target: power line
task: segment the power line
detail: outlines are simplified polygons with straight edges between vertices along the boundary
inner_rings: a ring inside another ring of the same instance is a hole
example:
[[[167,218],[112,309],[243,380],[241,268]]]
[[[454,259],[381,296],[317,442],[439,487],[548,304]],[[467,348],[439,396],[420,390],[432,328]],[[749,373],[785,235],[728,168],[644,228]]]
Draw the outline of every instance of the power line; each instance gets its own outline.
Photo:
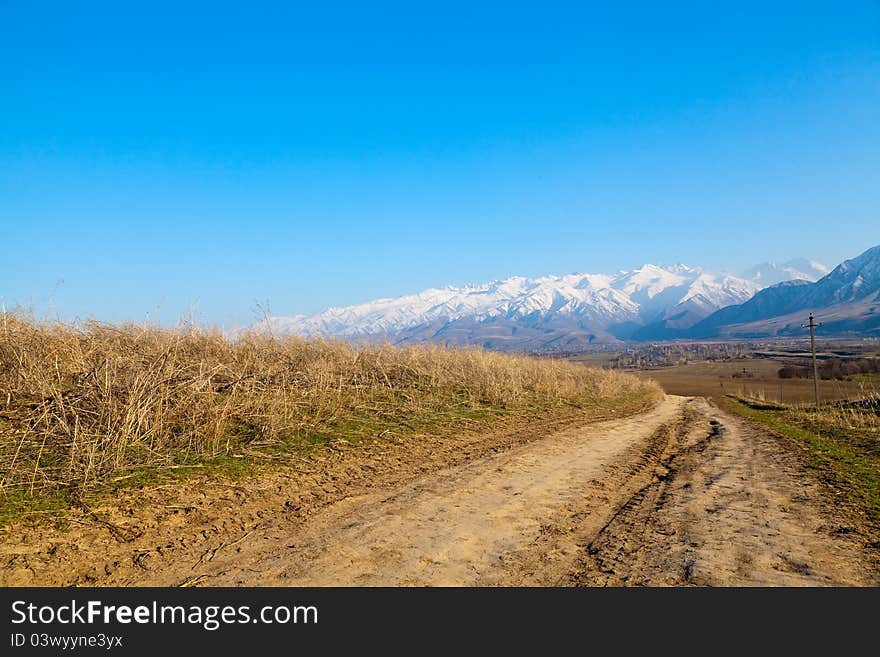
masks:
[[[801,324],[801,327],[806,328],[808,327],[810,331],[810,340],[812,357],[813,375],[814,387],[815,405],[818,410],[820,401],[819,397],[818,370],[815,343],[815,328],[822,326],[822,323],[814,323],[814,318],[812,313],[810,313],[807,324]]]

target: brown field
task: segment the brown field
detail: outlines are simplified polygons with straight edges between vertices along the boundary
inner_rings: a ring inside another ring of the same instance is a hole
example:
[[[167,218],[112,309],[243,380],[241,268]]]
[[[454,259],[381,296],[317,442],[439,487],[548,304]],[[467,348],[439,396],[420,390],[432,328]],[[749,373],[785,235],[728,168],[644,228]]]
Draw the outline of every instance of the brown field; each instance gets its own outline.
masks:
[[[598,351],[588,353],[575,355],[568,358],[569,361],[592,367],[603,367],[610,366],[612,362],[617,356],[619,352],[613,351]]]
[[[780,379],[776,374],[785,361],[765,358],[755,358],[730,361],[715,361],[695,362],[667,367],[659,367],[636,371],[637,376],[657,381],[668,394],[717,398],[729,395],[759,399],[780,403],[807,403],[813,400],[813,381],[809,379]],[[880,390],[880,382],[872,381],[820,380],[820,399],[833,400],[859,398]]]

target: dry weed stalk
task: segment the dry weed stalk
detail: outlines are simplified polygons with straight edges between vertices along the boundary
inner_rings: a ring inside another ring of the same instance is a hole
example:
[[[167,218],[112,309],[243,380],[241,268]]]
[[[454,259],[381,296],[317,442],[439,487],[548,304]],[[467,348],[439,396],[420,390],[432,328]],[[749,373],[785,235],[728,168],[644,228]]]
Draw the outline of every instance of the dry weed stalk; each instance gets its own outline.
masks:
[[[492,353],[474,349],[450,350],[434,347],[394,348],[387,346],[357,348],[341,343],[249,334],[230,340],[217,331],[87,323],[78,326],[38,322],[17,313],[0,315],[0,490],[36,493],[64,488],[84,488],[122,470],[145,465],[174,465],[202,457],[228,454],[243,448],[327,432],[360,422],[407,423],[448,413],[451,418],[462,409],[545,407],[564,404],[587,405],[659,394],[656,386],[624,374],[587,368],[566,362]]]

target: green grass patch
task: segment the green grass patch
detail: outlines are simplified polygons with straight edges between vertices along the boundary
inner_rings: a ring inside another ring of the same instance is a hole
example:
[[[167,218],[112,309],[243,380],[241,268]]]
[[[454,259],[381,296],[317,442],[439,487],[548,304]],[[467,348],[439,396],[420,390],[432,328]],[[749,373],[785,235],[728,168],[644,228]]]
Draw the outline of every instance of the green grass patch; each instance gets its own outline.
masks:
[[[864,373],[862,374],[857,374],[850,377],[852,381],[871,383],[880,383],[880,373]]]

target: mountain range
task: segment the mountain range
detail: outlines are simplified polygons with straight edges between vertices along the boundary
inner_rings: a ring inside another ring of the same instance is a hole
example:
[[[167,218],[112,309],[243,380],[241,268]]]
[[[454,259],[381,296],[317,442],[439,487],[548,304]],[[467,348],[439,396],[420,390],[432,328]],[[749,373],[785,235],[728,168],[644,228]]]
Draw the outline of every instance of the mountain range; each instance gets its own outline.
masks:
[[[574,274],[528,278],[517,276],[480,285],[438,287],[402,297],[386,298],[352,306],[331,308],[311,316],[271,317],[262,325],[277,334],[296,334],[308,337],[334,337],[360,342],[387,340],[395,344],[441,343],[452,344],[476,344],[492,349],[526,351],[575,351],[596,343],[674,338],[716,331],[710,319],[722,308],[740,307],[773,284],[799,288],[829,273],[822,264],[797,258],[779,265],[769,262],[754,266],[738,276],[681,265],[663,266],[647,264],[635,269],[608,274]]]
[[[761,290],[746,302],[721,309],[672,337],[696,339],[707,338],[747,338],[798,335],[804,334],[802,326],[808,312],[812,312],[821,324],[822,335],[848,335],[866,337],[880,337],[880,246],[874,246],[855,258],[843,262],[828,274],[815,282],[793,279]]]

